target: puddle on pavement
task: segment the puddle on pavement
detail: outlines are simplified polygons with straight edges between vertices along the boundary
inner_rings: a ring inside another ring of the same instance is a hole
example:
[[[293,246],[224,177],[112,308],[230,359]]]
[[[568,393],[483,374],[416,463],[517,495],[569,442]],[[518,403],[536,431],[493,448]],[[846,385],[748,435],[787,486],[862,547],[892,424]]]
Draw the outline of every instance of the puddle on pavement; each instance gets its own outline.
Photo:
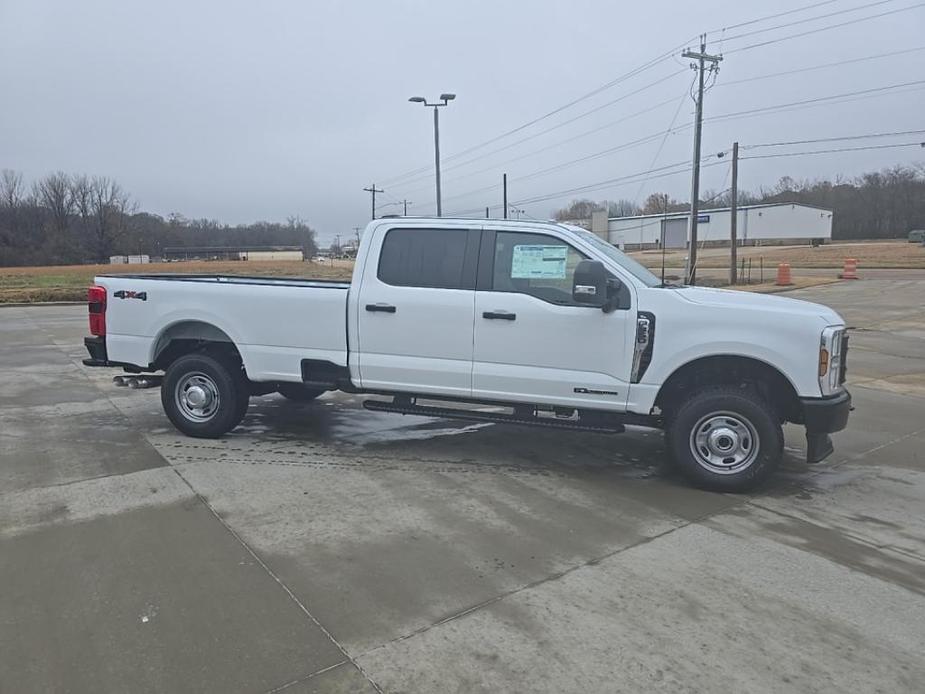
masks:
[[[532,427],[375,412],[362,408],[363,397],[332,392],[311,403],[294,404],[276,395],[254,397],[244,421],[231,434],[215,442],[214,448],[223,451],[222,459],[247,461],[268,455],[293,460],[332,455],[351,459],[353,465],[396,466],[435,464],[452,469],[509,470],[573,476],[577,474],[616,473],[628,479],[660,478],[672,484],[688,485],[666,462],[663,432],[629,425],[623,434],[594,434]],[[781,468],[756,495],[808,497],[824,491],[823,486],[840,484],[836,475],[817,482],[819,466],[808,467],[802,460],[803,451],[795,446],[786,446]],[[150,433],[161,436],[174,430],[154,425],[155,412],[146,410],[143,417]],[[191,460],[206,453],[181,436],[170,447],[189,450]],[[164,418],[157,405],[157,419]]]

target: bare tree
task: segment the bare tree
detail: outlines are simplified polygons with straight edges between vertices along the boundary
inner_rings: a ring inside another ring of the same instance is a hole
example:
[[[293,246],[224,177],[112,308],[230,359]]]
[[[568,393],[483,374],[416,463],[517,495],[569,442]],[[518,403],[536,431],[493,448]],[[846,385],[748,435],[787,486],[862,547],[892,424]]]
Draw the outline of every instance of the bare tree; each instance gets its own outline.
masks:
[[[588,199],[574,200],[567,206],[553,212],[554,218],[559,221],[573,221],[590,219],[593,212],[606,209],[603,205]]]
[[[36,197],[42,206],[46,208],[49,213],[53,231],[62,237],[67,234],[70,220],[75,208],[71,177],[67,174],[59,171],[48,175],[35,184]]]
[[[111,256],[117,240],[126,233],[128,218],[134,211],[134,206],[129,196],[116,181],[107,177],[94,177],[89,182],[89,198],[92,217],[92,226],[91,235],[94,254],[98,262],[105,262]]]
[[[25,190],[21,173],[8,169],[4,169],[0,174],[0,206],[11,209],[20,206],[23,199]]]
[[[640,209],[632,200],[621,199],[609,204],[608,216],[613,217],[623,217],[632,216],[640,214]]]
[[[20,213],[25,191],[21,173],[5,168],[0,174],[0,209],[3,213],[3,219],[0,223],[0,242],[4,246],[13,245],[13,239],[17,238],[20,228],[21,215]]]
[[[666,193],[652,193],[647,197],[642,209],[642,214],[650,215],[689,210],[690,208],[689,203],[682,203],[672,198]]]

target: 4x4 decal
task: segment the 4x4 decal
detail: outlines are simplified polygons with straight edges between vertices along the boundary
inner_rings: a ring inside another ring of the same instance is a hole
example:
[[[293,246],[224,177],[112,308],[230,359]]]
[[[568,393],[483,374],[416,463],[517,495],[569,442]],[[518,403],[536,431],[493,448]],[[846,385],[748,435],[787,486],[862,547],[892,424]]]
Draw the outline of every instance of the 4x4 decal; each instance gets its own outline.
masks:
[[[114,292],[113,296],[120,299],[138,299],[142,301],[147,301],[147,293],[144,291],[140,292],[132,291],[120,290],[115,292]]]

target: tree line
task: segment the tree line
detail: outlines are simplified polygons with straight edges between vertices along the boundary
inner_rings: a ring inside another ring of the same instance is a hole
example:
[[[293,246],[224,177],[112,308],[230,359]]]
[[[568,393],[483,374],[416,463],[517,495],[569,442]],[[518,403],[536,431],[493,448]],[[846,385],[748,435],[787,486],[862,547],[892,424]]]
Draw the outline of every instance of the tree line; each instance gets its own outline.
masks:
[[[777,185],[752,192],[739,190],[736,201],[740,205],[776,203],[801,203],[834,210],[832,238],[845,240],[858,239],[905,238],[912,229],[925,229],[925,163],[909,166],[896,166],[850,178],[823,179],[798,181],[788,176],[781,178]],[[552,212],[557,220],[588,220],[594,211],[608,210],[609,216],[615,217],[689,211],[691,204],[673,199],[667,193],[650,194],[640,206],[630,199],[604,203],[586,199],[574,200],[567,206]],[[732,200],[730,190],[718,191],[703,191],[700,209],[730,207]]]
[[[139,210],[138,205],[117,181],[109,177],[76,175],[56,171],[28,185],[20,173],[5,169],[0,174],[0,266],[106,263],[112,255],[144,254],[154,257],[161,256],[164,248],[197,246],[278,245],[301,246],[309,258],[317,252],[315,231],[299,217],[289,217],[285,223],[265,222],[231,226],[208,219],[188,219],[176,212],[165,217]]]

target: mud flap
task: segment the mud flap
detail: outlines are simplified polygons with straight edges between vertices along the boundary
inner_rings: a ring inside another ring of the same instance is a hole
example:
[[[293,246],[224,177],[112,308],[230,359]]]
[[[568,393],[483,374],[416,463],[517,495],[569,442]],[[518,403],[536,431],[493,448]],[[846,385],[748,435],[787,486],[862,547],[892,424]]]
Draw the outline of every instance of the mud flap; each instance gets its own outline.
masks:
[[[834,447],[829,433],[813,433],[807,432],[806,436],[807,440],[807,447],[806,462],[811,464],[820,462],[834,452]]]

